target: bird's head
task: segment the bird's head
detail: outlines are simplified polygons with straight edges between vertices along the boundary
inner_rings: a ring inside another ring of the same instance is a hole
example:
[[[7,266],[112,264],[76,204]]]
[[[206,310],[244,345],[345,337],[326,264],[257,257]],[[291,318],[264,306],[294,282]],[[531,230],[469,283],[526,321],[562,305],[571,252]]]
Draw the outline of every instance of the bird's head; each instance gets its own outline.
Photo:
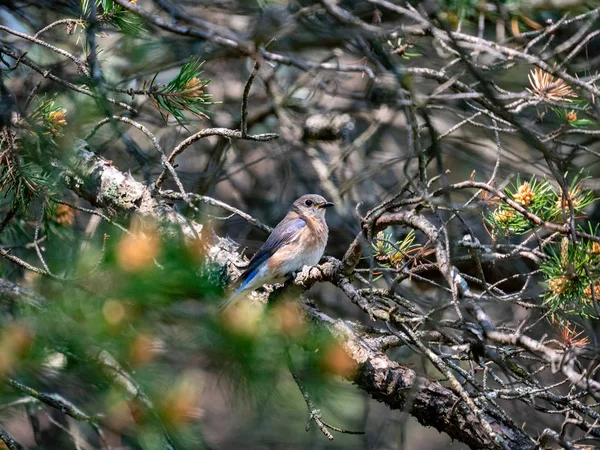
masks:
[[[333,202],[328,202],[324,197],[314,194],[308,194],[297,199],[293,204],[291,209],[299,214],[310,217],[323,218],[324,220],[326,208],[334,206]]]

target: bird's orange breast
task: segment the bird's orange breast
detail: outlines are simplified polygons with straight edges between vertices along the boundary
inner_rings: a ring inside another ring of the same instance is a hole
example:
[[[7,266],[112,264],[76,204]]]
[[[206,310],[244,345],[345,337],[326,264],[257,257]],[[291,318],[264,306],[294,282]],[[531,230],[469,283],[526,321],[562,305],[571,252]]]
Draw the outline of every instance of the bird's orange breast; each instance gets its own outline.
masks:
[[[284,277],[289,274],[300,270],[305,266],[312,266],[318,263],[324,251],[327,242],[328,234],[328,229],[326,223],[322,220],[310,217],[302,217],[308,225],[301,230],[297,238],[293,240],[288,244],[282,247],[272,255],[268,262],[269,269],[275,274],[279,276]]]

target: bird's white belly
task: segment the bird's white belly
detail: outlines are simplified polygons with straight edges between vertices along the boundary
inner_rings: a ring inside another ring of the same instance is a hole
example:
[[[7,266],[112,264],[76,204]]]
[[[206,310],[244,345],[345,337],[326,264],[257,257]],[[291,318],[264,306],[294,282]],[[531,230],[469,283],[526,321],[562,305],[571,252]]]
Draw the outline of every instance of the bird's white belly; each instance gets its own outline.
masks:
[[[314,246],[312,251],[305,250],[300,252],[292,258],[288,259],[282,263],[278,271],[281,275],[288,275],[294,272],[300,271],[305,266],[314,266],[318,263],[324,251],[324,245],[322,246]]]

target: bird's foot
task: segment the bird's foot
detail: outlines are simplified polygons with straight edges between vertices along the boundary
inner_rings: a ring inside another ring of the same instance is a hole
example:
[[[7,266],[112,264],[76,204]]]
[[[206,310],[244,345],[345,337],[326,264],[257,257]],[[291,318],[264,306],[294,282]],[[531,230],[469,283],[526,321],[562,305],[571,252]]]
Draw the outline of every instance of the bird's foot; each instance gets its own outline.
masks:
[[[301,270],[293,273],[292,275],[294,284],[298,285],[307,289],[311,287],[314,283],[323,280],[323,275],[320,266],[304,266]]]

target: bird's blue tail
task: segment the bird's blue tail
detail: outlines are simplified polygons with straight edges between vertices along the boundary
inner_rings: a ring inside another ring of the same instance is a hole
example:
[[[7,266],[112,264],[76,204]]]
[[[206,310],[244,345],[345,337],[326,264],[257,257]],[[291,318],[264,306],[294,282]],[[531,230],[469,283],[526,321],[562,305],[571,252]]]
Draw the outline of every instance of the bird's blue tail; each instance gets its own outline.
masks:
[[[259,271],[260,267],[258,267],[248,274],[238,289],[226,300],[219,306],[219,311],[222,312],[240,298],[242,297],[241,294],[246,290],[249,283],[255,278]]]
[[[221,303],[219,307],[219,311],[222,312],[230,306],[237,300],[240,298],[242,293],[244,289],[244,286],[242,285],[227,299]]]

